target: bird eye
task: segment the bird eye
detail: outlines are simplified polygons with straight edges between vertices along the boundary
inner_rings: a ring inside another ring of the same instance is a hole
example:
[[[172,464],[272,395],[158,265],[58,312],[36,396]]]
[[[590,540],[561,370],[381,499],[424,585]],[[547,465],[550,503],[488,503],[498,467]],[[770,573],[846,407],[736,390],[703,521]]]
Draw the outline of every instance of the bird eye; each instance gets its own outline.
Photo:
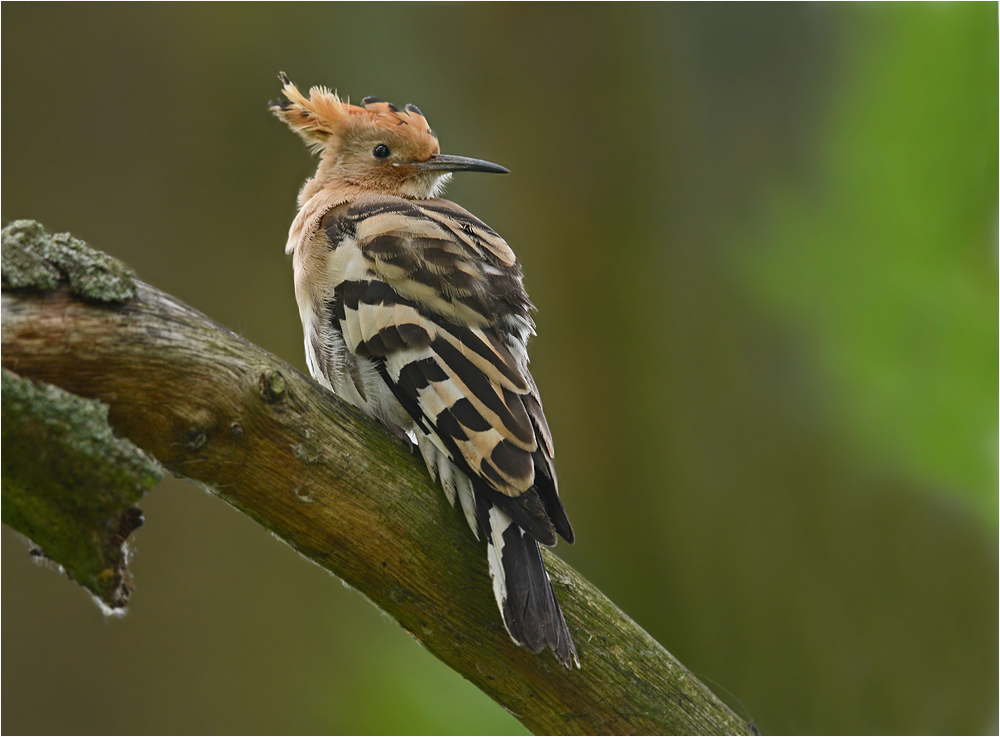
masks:
[[[390,149],[384,144],[378,144],[373,150],[373,154],[376,158],[383,159],[389,157],[391,153]]]

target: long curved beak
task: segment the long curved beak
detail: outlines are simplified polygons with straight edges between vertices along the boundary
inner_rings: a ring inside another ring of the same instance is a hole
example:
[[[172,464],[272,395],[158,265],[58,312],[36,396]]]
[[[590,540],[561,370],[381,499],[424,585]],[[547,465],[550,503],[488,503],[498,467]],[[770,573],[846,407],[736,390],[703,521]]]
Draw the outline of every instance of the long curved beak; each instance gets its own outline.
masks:
[[[502,166],[482,160],[467,157],[441,154],[437,154],[430,157],[426,162],[414,162],[410,164],[420,171],[444,171],[448,172],[469,171],[492,173],[509,173],[508,169]]]

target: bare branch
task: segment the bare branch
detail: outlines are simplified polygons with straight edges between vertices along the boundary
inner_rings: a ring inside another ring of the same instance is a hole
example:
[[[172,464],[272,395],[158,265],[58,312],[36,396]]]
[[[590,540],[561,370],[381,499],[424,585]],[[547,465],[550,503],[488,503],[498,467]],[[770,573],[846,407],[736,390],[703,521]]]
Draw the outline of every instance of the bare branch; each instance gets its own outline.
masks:
[[[4,368],[108,405],[110,426],[175,474],[198,481],[368,597],[437,656],[499,702],[530,729],[538,733],[739,734],[750,729],[667,652],[592,585],[553,554],[545,561],[578,647],[582,668],[571,671],[561,667],[550,654],[534,655],[511,643],[497,613],[481,547],[429,478],[421,460],[382,429],[287,364],[156,289],[136,280],[134,297],[124,302],[94,302],[75,296],[65,284],[47,292],[14,290],[4,273],[2,359]]]

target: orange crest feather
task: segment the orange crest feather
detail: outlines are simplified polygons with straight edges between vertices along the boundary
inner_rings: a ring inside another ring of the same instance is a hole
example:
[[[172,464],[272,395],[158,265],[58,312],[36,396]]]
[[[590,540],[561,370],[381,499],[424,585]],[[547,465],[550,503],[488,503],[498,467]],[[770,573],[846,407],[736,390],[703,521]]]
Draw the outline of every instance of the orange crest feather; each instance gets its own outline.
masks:
[[[283,83],[282,92],[286,99],[270,105],[272,112],[281,119],[317,153],[330,146],[337,147],[346,135],[354,129],[369,128],[383,128],[411,141],[432,153],[439,152],[438,141],[422,113],[415,105],[407,105],[404,111],[391,104],[373,97],[366,98],[360,107],[341,100],[336,93],[325,87],[317,86],[310,89],[308,98],[303,95],[285,74],[278,75]]]

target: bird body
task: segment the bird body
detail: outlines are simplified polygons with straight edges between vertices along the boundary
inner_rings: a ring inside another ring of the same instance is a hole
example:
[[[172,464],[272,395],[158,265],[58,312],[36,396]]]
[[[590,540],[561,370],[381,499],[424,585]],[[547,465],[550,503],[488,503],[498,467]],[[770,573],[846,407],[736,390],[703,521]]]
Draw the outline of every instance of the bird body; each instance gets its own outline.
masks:
[[[451,504],[460,506],[474,534],[485,533],[490,574],[504,623],[512,639],[535,653],[549,647],[565,666],[579,665],[576,651],[537,546],[556,544],[557,533],[572,543],[573,532],[558,494],[552,440],[528,365],[527,340],[534,331],[530,302],[522,284],[521,269],[512,250],[496,232],[458,205],[437,197],[453,171],[506,172],[502,167],[478,160],[440,154],[437,139],[415,105],[402,110],[375,98],[366,98],[361,107],[347,104],[324,88],[312,88],[307,99],[282,75],[285,99],[271,109],[321,155],[317,173],[299,191],[299,211],[292,224],[286,249],[293,257],[296,296],[304,332],[307,363],[313,378],[417,446],[432,477],[439,481]]]

